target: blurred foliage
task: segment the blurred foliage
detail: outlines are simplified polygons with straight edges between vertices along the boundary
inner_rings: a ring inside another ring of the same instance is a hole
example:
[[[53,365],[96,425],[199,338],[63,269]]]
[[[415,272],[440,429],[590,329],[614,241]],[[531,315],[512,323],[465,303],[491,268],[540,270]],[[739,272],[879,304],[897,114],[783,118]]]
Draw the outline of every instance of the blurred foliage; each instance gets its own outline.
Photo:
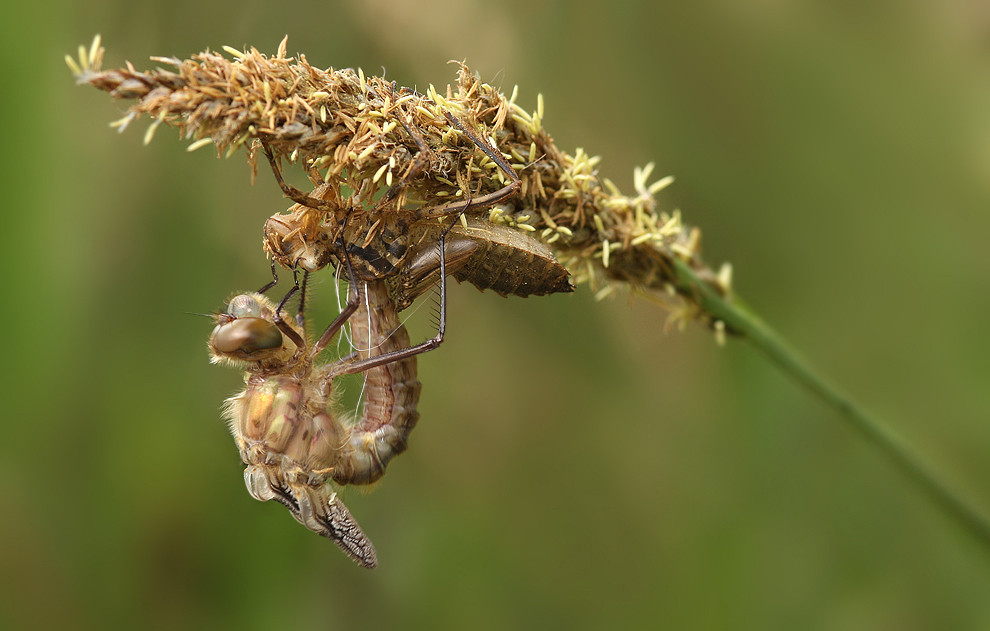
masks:
[[[233,291],[262,285],[268,272],[259,247],[263,219],[288,204],[264,172],[253,187],[241,156],[222,162],[205,149],[191,155],[165,129],[145,148],[140,125],[120,136],[105,126],[123,109],[103,94],[74,86],[61,57],[102,32],[110,64],[247,43],[272,52],[283,35],[317,66],[360,66],[408,85],[447,84],[459,58],[533,107],[538,91],[546,96],[547,126],[560,146],[603,155],[603,173],[628,189],[633,166],[652,160],[679,180],[663,194],[703,231],[708,259],[733,261],[739,293],[816,364],[923,450],[983,506],[990,506],[990,336],[987,332],[990,212],[990,11],[971,1],[831,3],[701,1],[668,8],[656,3],[262,3],[21,3],[5,20],[3,194],[7,216],[4,399],[7,403],[0,452],[0,628],[269,628],[273,626],[451,628],[615,627],[905,629],[989,627],[987,557],[843,424],[742,343],[717,349],[705,331],[663,335],[664,313],[644,301],[595,303],[585,290],[573,296],[507,300],[459,286],[452,294],[447,342],[421,360],[422,418],[410,448],[373,493],[347,492],[348,505],[378,546],[381,568],[364,572],[277,507],[258,504],[243,489],[236,451],[219,416],[219,403],[239,386],[238,374],[208,365],[204,343],[212,325],[185,312],[214,310]],[[319,288],[321,318],[334,312],[328,277]]]

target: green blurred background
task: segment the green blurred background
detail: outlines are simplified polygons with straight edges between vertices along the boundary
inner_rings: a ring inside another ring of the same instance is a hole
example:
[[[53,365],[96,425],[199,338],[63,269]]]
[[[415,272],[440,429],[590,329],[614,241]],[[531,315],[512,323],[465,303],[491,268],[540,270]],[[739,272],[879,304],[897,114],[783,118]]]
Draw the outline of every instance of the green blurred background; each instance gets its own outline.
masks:
[[[378,547],[382,567],[367,573],[275,506],[258,504],[244,491],[237,452],[219,416],[220,402],[240,384],[237,372],[208,365],[204,342],[212,325],[184,312],[215,310],[232,291],[260,286],[268,272],[259,245],[263,218],[288,205],[265,172],[253,187],[242,155],[219,161],[209,149],[189,154],[168,128],[143,148],[144,122],[119,135],[107,127],[125,108],[89,87],[76,87],[61,58],[102,32],[109,66],[245,43],[272,53],[283,35],[316,66],[359,66],[407,85],[444,85],[455,77],[448,59],[461,59],[532,109],[543,92],[547,126],[561,147],[603,155],[601,172],[628,191],[633,167],[655,159],[658,173],[678,176],[660,201],[703,229],[707,259],[733,262],[738,292],[814,363],[914,443],[979,505],[990,508],[990,336],[987,332],[990,212],[990,10],[972,1],[838,3],[708,0],[693,3],[507,2],[179,2],[69,2],[9,8],[3,28],[3,205],[6,221],[2,440],[0,446],[0,628],[426,628],[939,629],[990,628],[989,556],[900,477],[874,449],[743,342],[718,348],[705,330],[663,334],[664,312],[643,300],[594,302],[586,288],[563,298],[504,299],[458,286],[452,293],[447,342],[420,362],[423,416],[409,450],[370,495],[349,490],[346,501]],[[333,313],[330,279],[323,278],[319,318]]]

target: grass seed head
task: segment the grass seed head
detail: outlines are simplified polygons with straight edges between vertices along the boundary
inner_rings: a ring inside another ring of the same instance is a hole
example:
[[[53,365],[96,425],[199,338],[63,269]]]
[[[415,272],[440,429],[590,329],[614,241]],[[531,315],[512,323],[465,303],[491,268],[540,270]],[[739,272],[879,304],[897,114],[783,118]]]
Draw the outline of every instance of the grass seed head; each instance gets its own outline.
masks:
[[[102,71],[104,52],[97,37],[89,48],[80,47],[79,59],[65,58],[76,78],[118,98],[134,101],[119,128],[144,115],[153,119],[146,141],[159,124],[174,126],[190,141],[189,151],[213,142],[221,156],[245,146],[252,169],[256,168],[258,141],[264,141],[279,160],[292,162],[329,183],[335,195],[355,207],[370,208],[395,177],[410,177],[401,200],[412,207],[438,204],[460,195],[479,196],[502,187],[501,175],[465,136],[446,122],[446,110],[470,127],[491,140],[521,178],[520,194],[507,206],[500,207],[498,221],[523,228],[550,245],[578,282],[589,282],[598,291],[615,283],[627,284],[635,291],[672,300],[667,288],[678,287],[673,259],[686,261],[704,281],[726,296],[731,293],[729,267],[715,273],[700,258],[700,230],[682,224],[679,212],[660,212],[654,195],[673,182],[668,176],[649,183],[654,164],[634,169],[634,195],[628,196],[598,174],[599,159],[579,149],[572,155],[559,149],[543,126],[547,114],[543,97],[538,95],[536,111],[530,113],[517,104],[515,89],[510,99],[470,71],[463,62],[457,62],[457,83],[440,92],[431,85],[425,95],[353,69],[317,69],[303,56],[287,57],[285,39],[271,57],[252,47],[244,51],[223,47],[228,56],[208,50],[185,59],[151,58],[169,67],[138,71],[132,66]],[[689,291],[676,289],[673,298],[676,319],[695,317],[716,326]],[[417,168],[416,158],[421,149],[409,134],[414,129],[430,154],[427,168]]]

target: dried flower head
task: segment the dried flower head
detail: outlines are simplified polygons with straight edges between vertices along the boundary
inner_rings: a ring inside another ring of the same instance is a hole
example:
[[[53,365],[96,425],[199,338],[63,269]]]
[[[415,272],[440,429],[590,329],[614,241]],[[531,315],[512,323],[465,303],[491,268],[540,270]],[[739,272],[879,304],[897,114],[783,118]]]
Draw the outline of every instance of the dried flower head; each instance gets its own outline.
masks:
[[[190,150],[211,143],[228,156],[244,145],[252,168],[256,169],[258,141],[264,142],[277,159],[300,164],[314,182],[327,182],[324,198],[338,200],[342,208],[370,209],[400,177],[406,182],[394,204],[376,212],[479,196],[505,186],[505,174],[447,119],[448,112],[496,146],[520,177],[520,192],[511,202],[485,211],[485,219],[531,233],[552,248],[577,281],[589,281],[601,297],[613,292],[616,280],[664,301],[672,310],[672,321],[700,318],[719,331],[722,325],[704,312],[695,296],[677,280],[674,259],[686,262],[703,281],[725,296],[730,294],[731,269],[726,263],[717,274],[700,259],[700,230],[683,225],[679,212],[658,211],[654,195],[672,182],[670,177],[649,183],[653,164],[634,170],[634,196],[623,195],[614,184],[598,175],[599,157],[560,151],[544,128],[543,95],[538,96],[536,112],[528,112],[516,103],[517,89],[509,98],[458,63],[458,82],[441,93],[431,87],[423,94],[353,69],[323,70],[311,66],[303,55],[287,58],[284,38],[274,56],[224,47],[230,58],[208,50],[185,60],[155,57],[151,60],[176,68],[138,71],[130,64],[115,70],[100,70],[104,54],[97,38],[89,49],[80,48],[79,61],[66,59],[79,81],[109,92],[114,97],[136,101],[116,126],[122,129],[141,114],[154,118],[146,143],[161,122],[177,128],[192,142]]]

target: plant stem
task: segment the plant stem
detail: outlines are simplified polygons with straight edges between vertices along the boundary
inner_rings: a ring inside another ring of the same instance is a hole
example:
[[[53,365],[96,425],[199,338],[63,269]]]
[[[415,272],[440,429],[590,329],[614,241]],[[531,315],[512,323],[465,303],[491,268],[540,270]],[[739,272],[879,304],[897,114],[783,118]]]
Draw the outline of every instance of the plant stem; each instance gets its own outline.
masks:
[[[827,405],[833,408],[859,432],[878,447],[885,455],[945,512],[979,540],[986,549],[990,552],[990,524],[984,514],[951,488],[932,467],[899,436],[861,408],[837,388],[816,374],[804,360],[769,327],[737,301],[726,300],[698,277],[687,264],[675,258],[675,268],[679,290],[694,297],[705,312],[724,322],[728,330],[746,337],[785,372],[807,388]]]

